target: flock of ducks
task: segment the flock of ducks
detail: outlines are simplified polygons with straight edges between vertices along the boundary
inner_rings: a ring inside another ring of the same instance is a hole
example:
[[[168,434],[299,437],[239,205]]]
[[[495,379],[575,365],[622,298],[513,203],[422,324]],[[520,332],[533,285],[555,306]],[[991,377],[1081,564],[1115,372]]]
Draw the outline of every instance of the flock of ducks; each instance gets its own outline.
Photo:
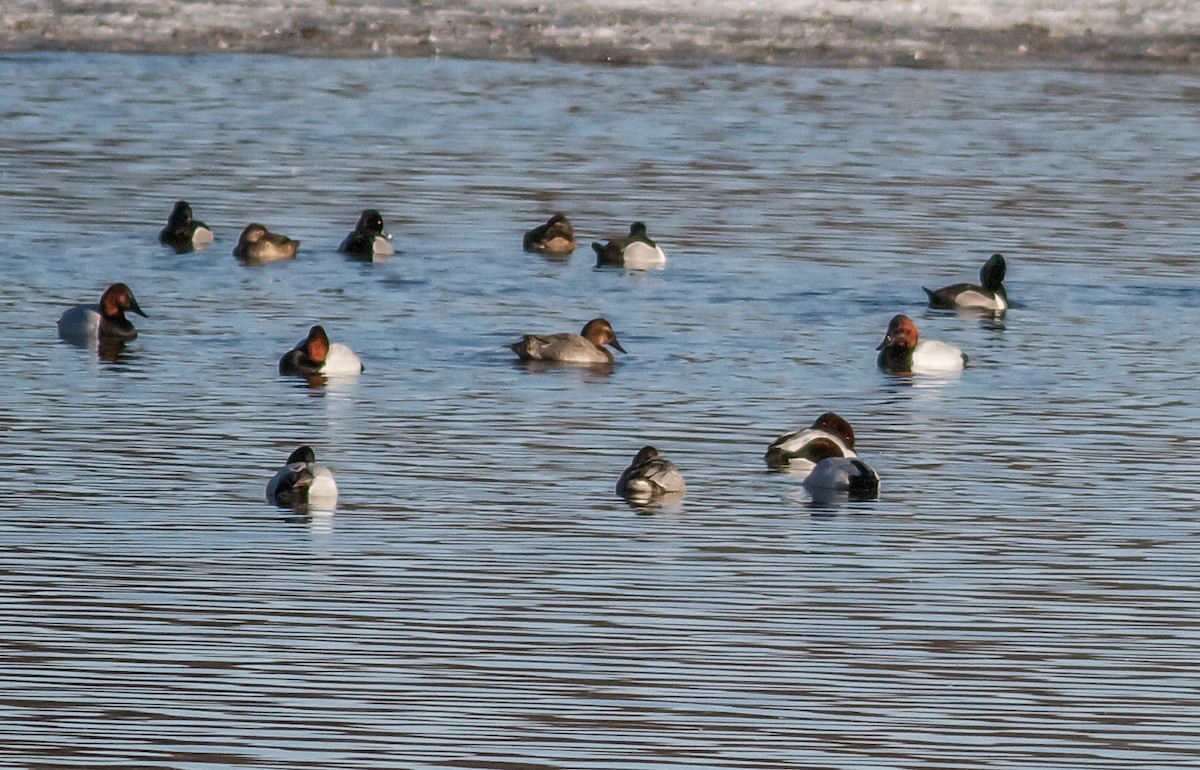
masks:
[[[768,448],[764,458],[769,467],[797,474],[815,502],[875,499],[879,491],[879,475],[855,454],[855,434],[848,420],[829,411],[817,417],[811,425],[777,438]],[[97,304],[75,306],[63,312],[58,321],[58,336],[80,346],[122,344],[138,336],[126,312],[146,317],[127,284],[115,282],[105,290]],[[963,369],[969,358],[960,349],[945,342],[921,339],[913,319],[903,313],[892,318],[878,349],[877,366],[887,372],[900,375],[953,373]],[[625,353],[609,320],[597,318],[588,321],[579,333],[527,334],[509,346],[520,360],[583,365],[607,365],[616,361],[612,350]],[[266,501],[282,507],[333,510],[338,489],[331,471],[317,462],[311,446],[300,446],[266,485]],[[357,354],[346,345],[330,341],[324,328],[315,324],[304,339],[280,358],[279,373],[312,379],[358,375],[365,369]],[[682,497],[687,488],[680,470],[652,446],[644,446],[617,480],[616,493],[636,504]],[[960,283],[933,290],[924,287],[930,307],[1002,313],[1010,306],[1003,283],[1007,267],[1003,255],[994,253],[980,269],[980,285]],[[633,222],[628,235],[591,244],[599,265],[619,265],[632,269],[662,268],[666,261],[664,250],[648,237],[645,223]],[[294,258],[301,243],[252,222],[242,230],[232,254],[249,265]],[[342,242],[338,250],[352,256],[372,260],[395,253],[381,215],[376,209],[364,209],[353,231]],[[210,228],[195,218],[187,201],[177,201],[158,239],[179,253],[205,248],[215,240]],[[524,233],[523,244],[525,251],[562,256],[577,249],[574,227],[563,213],[554,213],[547,222]]]

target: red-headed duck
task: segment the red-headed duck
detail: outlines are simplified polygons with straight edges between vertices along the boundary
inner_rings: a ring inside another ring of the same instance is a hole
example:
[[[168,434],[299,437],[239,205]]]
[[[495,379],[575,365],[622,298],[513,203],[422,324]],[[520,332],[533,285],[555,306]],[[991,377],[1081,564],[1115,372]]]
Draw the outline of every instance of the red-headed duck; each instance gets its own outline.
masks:
[[[279,373],[286,375],[298,375],[304,377],[358,375],[364,370],[361,360],[349,347],[341,343],[331,343],[323,327],[315,324],[310,330],[306,338],[285,354],[279,362]]]
[[[391,255],[395,251],[390,241],[391,237],[386,231],[383,219],[379,211],[374,209],[367,209],[362,212],[354,230],[345,238],[339,247],[339,251],[359,258],[372,259]]]
[[[855,435],[848,421],[833,412],[826,412],[815,419],[810,426],[780,437],[769,446],[764,459],[770,468],[787,468],[807,473],[823,458],[835,456],[854,458]]]
[[[1007,295],[1003,283],[1006,271],[1006,264],[1003,256],[995,252],[983,265],[980,270],[981,285],[961,283],[934,290],[922,287],[928,296],[930,308],[949,309],[969,309],[990,310],[998,313],[1008,309]]]
[[[260,223],[251,223],[244,228],[233,251],[234,256],[248,263],[262,263],[283,260],[295,259],[300,242],[281,235],[272,233]]]
[[[557,212],[550,217],[547,222],[526,232],[523,238],[523,247],[525,251],[558,255],[566,255],[572,253],[577,246],[573,225],[563,213]]]
[[[78,305],[68,309],[59,318],[57,324],[59,336],[72,342],[87,343],[100,339],[131,340],[137,338],[137,330],[124,314],[128,311],[146,317],[128,286],[123,283],[115,283],[107,288],[96,305]]]
[[[308,330],[308,335],[294,348],[287,351],[280,360],[280,374],[298,374],[302,377],[313,377],[318,374],[327,377],[350,374],[361,374],[364,368],[358,355],[340,342],[330,342],[323,326],[317,325]]]
[[[686,490],[684,479],[674,464],[660,455],[653,446],[644,446],[635,456],[631,464],[621,475],[616,485],[616,494],[627,498],[642,500],[668,495],[682,495]]]
[[[610,323],[605,318],[597,318],[588,322],[583,328],[581,334],[563,333],[544,335],[526,335],[519,341],[508,345],[522,361],[547,361],[567,363],[596,364],[612,363],[615,359],[614,354],[603,346],[608,345],[623,353],[627,352],[620,344]]]
[[[160,231],[159,239],[162,244],[170,247],[179,253],[189,252],[199,248],[203,248],[212,243],[214,239],[212,231],[202,222],[194,219],[192,209],[186,201],[179,200],[175,203],[166,226]]]
[[[879,368],[889,372],[899,374],[913,373],[917,374],[957,372],[963,370],[968,358],[960,349],[947,343],[931,340],[920,340],[916,325],[907,315],[899,314],[891,319],[886,334],[877,348],[880,352],[877,361]]]
[[[633,222],[628,236],[610,239],[604,244],[595,242],[591,245],[597,256],[597,265],[618,265],[633,269],[646,269],[664,266],[666,262],[665,252],[648,236],[646,226],[643,222]]]
[[[336,503],[338,492],[337,485],[332,473],[326,466],[317,463],[312,448],[306,445],[293,451],[285,464],[269,482],[266,488],[266,498],[269,503],[285,508],[327,507],[332,508]]]

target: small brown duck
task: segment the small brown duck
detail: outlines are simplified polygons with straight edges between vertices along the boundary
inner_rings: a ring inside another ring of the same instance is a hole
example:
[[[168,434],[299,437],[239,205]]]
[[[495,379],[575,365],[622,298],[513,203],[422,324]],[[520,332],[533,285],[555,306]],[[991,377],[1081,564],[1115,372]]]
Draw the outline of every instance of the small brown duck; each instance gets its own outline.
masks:
[[[571,253],[578,247],[572,224],[563,213],[557,212],[551,216],[547,222],[526,232],[523,239],[524,250],[530,252],[544,253],[552,255],[566,255]]]
[[[282,260],[295,259],[300,242],[281,235],[271,233],[263,224],[251,223],[244,228],[233,251],[234,256],[247,262],[262,263]]]

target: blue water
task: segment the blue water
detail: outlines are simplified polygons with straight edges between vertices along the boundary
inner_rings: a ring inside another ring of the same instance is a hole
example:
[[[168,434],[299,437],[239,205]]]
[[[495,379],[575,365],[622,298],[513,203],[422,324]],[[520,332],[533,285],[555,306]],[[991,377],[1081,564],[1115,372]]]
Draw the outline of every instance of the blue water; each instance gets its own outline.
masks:
[[[1198,765],[1195,462],[1200,294],[1195,285],[1199,81],[1188,75],[791,69],[745,66],[606,68],[578,64],[41,54],[0,58],[0,257],[8,381],[0,396],[1,486],[0,757],[24,767],[557,767],[1185,768]],[[853,421],[861,454],[884,478],[879,501],[813,509],[797,478],[767,471],[761,457],[771,440],[832,408]],[[55,339],[54,321],[65,306],[94,299],[115,279],[129,283],[146,313],[138,338],[111,361]],[[627,352],[610,371],[524,368],[504,346],[526,332],[574,331],[597,314],[610,318]],[[895,378],[876,371],[873,350],[895,312],[970,354],[968,370],[950,378]],[[333,516],[287,515],[261,500],[267,479],[299,443],[310,443],[336,473],[342,493]],[[1012,311],[995,320],[925,310],[921,288],[972,279],[993,250],[1007,255]],[[319,389],[276,374],[276,360],[318,322],[364,358],[363,376]],[[681,466],[689,494],[670,510],[633,509],[611,493],[622,467],[648,441]],[[641,218],[669,255],[664,271],[595,270],[587,243],[624,230]],[[381,209],[400,253],[381,265],[349,261],[334,250],[365,206]],[[297,261],[251,269],[230,256],[238,230],[252,220],[303,241]],[[175,256],[155,241],[176,198],[186,198],[218,236],[208,251]],[[521,233],[558,209],[572,216],[583,246],[565,263],[520,252]]]

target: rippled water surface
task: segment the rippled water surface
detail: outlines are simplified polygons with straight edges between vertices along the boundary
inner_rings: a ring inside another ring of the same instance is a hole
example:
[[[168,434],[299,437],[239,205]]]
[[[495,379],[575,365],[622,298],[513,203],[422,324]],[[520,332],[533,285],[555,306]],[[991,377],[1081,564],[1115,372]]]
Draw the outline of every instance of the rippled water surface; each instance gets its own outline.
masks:
[[[1200,765],[1197,497],[1200,154],[1200,80],[1181,75],[795,70],[749,67],[633,68],[399,60],[33,55],[0,59],[0,254],[7,382],[0,394],[0,454],[5,460],[0,531],[0,757],[22,767],[555,768],[1180,768]],[[854,422],[862,454],[884,477],[879,501],[813,509],[797,478],[767,471],[761,457],[769,441],[832,408]],[[138,338],[109,361],[56,339],[56,316],[120,279],[148,313]],[[519,367],[504,346],[524,332],[573,331],[598,314],[610,319],[627,351],[609,371]],[[877,372],[874,347],[896,312],[971,355],[961,377],[902,379]],[[310,443],[336,473],[342,493],[334,515],[292,516],[262,502],[265,481],[299,443]],[[1012,310],[1000,320],[925,310],[920,286],[971,280],[992,250],[1007,255]],[[317,322],[361,354],[367,370],[358,380],[315,387],[276,374],[277,358]],[[683,469],[690,491],[676,507],[636,510],[611,494],[616,477],[642,443],[654,443]],[[587,243],[623,231],[642,218],[671,260],[662,272],[595,270]],[[381,265],[349,261],[334,250],[365,206],[380,208],[401,252]],[[238,230],[252,220],[303,240],[296,262],[244,268],[230,254]],[[218,235],[209,251],[175,256],[155,241],[175,199],[186,198]],[[558,209],[570,213],[584,244],[566,263],[520,252],[521,233]]]

